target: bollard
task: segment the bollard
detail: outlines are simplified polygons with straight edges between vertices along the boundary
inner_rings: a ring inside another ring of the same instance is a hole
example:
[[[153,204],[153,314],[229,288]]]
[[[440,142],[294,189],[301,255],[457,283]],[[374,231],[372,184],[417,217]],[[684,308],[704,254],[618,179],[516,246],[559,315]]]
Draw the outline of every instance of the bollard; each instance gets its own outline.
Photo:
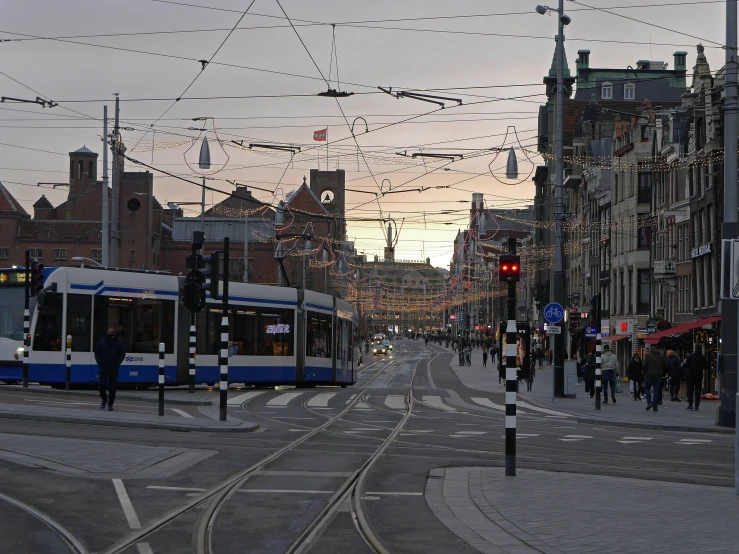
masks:
[[[228,370],[229,366],[229,322],[228,318],[229,308],[228,304],[229,288],[229,274],[227,269],[224,274],[222,294],[222,306],[223,308],[221,326],[221,346],[219,358],[220,374],[220,396],[219,417],[220,421],[227,421],[227,415]],[[223,267],[228,268],[230,257],[229,251],[230,241],[229,237],[224,237],[223,260]]]
[[[735,482],[736,494],[739,495],[739,432],[735,436]],[[736,398],[737,403],[739,403],[739,393],[737,393]],[[735,430],[736,428],[736,418],[735,420]]]
[[[595,410],[601,410],[601,399],[602,383],[601,379],[602,373],[601,357],[602,349],[602,335],[599,331],[596,335],[596,361],[595,380],[594,384],[595,388]]]
[[[194,323],[190,326],[189,347],[189,393],[195,393],[196,360],[196,327]],[[194,322],[194,316],[192,321]]]
[[[24,314],[24,318],[23,325],[24,333],[23,337],[24,341],[23,362],[23,381],[22,386],[28,389],[29,369],[29,356],[31,344],[30,327],[30,283],[31,277],[29,269],[31,264],[30,252],[27,248],[25,255],[25,263]]]
[[[165,346],[163,342],[159,342],[159,374],[158,378],[159,388],[158,394],[159,392],[159,416],[164,416],[164,373],[165,363],[164,356]]]
[[[66,341],[66,379],[65,390],[71,390],[71,358],[72,336],[68,334]]]

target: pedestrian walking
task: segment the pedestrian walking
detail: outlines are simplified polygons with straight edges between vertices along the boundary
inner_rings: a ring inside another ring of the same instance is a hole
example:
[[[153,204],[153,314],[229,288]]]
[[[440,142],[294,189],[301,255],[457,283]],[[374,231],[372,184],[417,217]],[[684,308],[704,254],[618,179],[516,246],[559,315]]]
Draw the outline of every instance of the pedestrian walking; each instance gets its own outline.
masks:
[[[696,344],[694,352],[687,357],[685,361],[685,372],[687,391],[688,410],[698,410],[700,404],[704,371],[709,367],[706,359],[702,352],[702,348],[700,344]]]
[[[117,380],[120,366],[126,355],[125,348],[122,341],[117,336],[115,329],[110,328],[106,336],[99,341],[95,349],[95,359],[99,369],[99,391],[102,402],[100,408],[105,410],[106,404],[109,411],[113,411],[113,407],[115,400]]]
[[[577,386],[581,386],[583,385],[585,365],[585,358],[579,360],[575,358],[576,362],[577,382]]]
[[[654,344],[646,355],[644,367],[645,383],[647,406],[647,410],[653,409],[654,412],[658,411],[658,405],[660,400],[662,380],[663,376],[668,372],[668,364],[666,356],[658,346]]]
[[[601,356],[603,404],[608,404],[608,388],[610,384],[612,402],[616,404],[615,389],[616,384],[615,380],[617,365],[618,364],[616,355],[611,351],[609,343],[603,346],[603,351]]]
[[[641,397],[644,378],[642,360],[638,354],[634,354],[627,369],[627,375],[632,385],[632,393],[635,401],[641,400]]]
[[[488,356],[488,354],[487,349],[484,349],[482,354],[483,366],[484,367],[486,367]]]
[[[680,402],[681,400],[679,395],[680,389],[680,383],[683,377],[684,371],[682,362],[677,354],[673,351],[669,351],[667,357],[669,369],[668,371],[668,375],[670,386],[669,391],[671,396],[670,400]]]
[[[532,391],[532,387],[535,374],[535,367],[531,360],[528,354],[524,356],[522,370],[522,378],[526,381],[527,385],[527,391]]]
[[[503,386],[506,380],[505,369],[505,368],[502,363],[502,359],[503,358],[499,357],[498,362],[499,384],[499,386]]]

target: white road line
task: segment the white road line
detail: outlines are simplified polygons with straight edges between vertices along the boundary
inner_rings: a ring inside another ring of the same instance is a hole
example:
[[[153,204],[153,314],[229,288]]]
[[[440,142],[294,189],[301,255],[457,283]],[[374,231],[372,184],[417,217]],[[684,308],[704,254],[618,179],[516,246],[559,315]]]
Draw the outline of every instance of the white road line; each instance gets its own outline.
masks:
[[[113,484],[119,500],[129,525],[130,529],[141,529],[141,525],[124,485],[121,479],[113,479]]]
[[[250,399],[263,394],[263,391],[250,391],[245,393],[231,397],[227,399],[227,406],[238,406]]]
[[[561,417],[574,417],[569,414],[548,409],[532,405],[520,400],[517,400],[517,407],[519,406],[530,410],[547,414],[554,416]]]
[[[311,398],[307,403],[307,407],[327,407],[330,399],[338,393],[331,392],[329,393],[321,393]]]
[[[169,409],[183,417],[189,418],[193,418],[194,416],[180,409],[172,408]]]
[[[592,439],[593,437],[594,436],[578,435],[565,435],[565,438],[582,439]]]
[[[139,554],[153,554],[153,551],[150,546],[148,542],[140,542],[142,543],[137,543],[137,546]]]
[[[364,494],[368,495],[385,496],[422,496],[425,494],[421,492],[392,492],[384,491],[382,492],[365,492]]]
[[[484,434],[487,432],[485,431],[458,431],[454,434],[461,435],[479,435]]]
[[[272,407],[283,406],[287,406],[289,402],[305,393],[301,392],[286,392],[274,398],[267,402],[267,406]]]
[[[151,485],[146,487],[149,489],[178,491],[197,492],[203,492],[207,489],[201,488],[180,487],[172,486],[161,486]]]
[[[385,399],[385,405],[389,408],[397,410],[405,410],[405,396],[401,395],[388,395]]]
[[[356,398],[357,394],[353,394],[346,400],[346,404],[348,404]]]
[[[520,433],[517,432],[516,435],[517,438],[529,438],[536,437],[540,436],[540,434],[536,434]],[[505,438],[505,435],[502,435],[501,438]]]
[[[637,441],[647,441],[652,440],[652,437],[622,437],[622,440]]]
[[[480,405],[500,411],[505,412],[505,406],[503,405],[497,404],[486,398],[477,397],[473,397],[472,401]],[[522,411],[517,409],[517,415],[527,414],[527,412]]]
[[[637,444],[639,443],[644,444],[644,441],[638,440],[618,440],[615,442],[623,444]]]
[[[444,404],[440,396],[423,396],[422,401],[432,407],[443,410],[455,412],[458,411]]]

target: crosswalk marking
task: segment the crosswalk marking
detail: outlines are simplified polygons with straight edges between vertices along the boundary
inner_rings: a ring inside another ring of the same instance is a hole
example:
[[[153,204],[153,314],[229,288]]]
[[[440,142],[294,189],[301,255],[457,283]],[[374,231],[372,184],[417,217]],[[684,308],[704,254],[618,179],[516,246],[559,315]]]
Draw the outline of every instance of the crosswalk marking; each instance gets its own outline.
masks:
[[[526,409],[551,415],[559,417],[572,417],[571,415],[566,413],[548,409],[532,405],[520,400],[517,400],[517,405]]]
[[[287,406],[288,403],[299,396],[303,395],[303,392],[286,392],[274,398],[267,402],[267,406],[273,407],[280,406]]]
[[[388,395],[385,399],[385,405],[389,408],[397,410],[405,410],[405,396],[401,395]]]
[[[263,391],[250,391],[245,393],[234,396],[227,399],[227,406],[237,406],[242,404],[248,400],[264,393]]]
[[[311,398],[307,403],[307,407],[327,407],[330,399],[338,393],[330,392],[328,393],[321,393]]]
[[[346,404],[348,404],[356,398],[357,394],[353,394],[346,400]]]
[[[473,397],[472,401],[480,405],[500,411],[505,412],[505,406],[503,405],[497,404],[493,402],[487,398],[477,397]],[[517,409],[517,415],[524,415],[528,413],[525,411]]]
[[[681,440],[675,444],[699,445],[701,445],[706,444],[712,442],[712,440],[708,439],[679,439]]]
[[[444,404],[440,396],[422,396],[422,401],[432,407],[443,410],[450,411],[458,411]]]

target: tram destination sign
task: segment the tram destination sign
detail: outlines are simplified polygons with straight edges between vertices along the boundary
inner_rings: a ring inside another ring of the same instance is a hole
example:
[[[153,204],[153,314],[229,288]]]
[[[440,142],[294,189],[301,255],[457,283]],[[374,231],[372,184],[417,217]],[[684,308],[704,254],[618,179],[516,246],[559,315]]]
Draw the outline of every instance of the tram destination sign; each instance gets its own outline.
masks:
[[[26,271],[21,269],[4,269],[0,271],[0,287],[13,286],[18,286],[25,285],[26,279]]]

